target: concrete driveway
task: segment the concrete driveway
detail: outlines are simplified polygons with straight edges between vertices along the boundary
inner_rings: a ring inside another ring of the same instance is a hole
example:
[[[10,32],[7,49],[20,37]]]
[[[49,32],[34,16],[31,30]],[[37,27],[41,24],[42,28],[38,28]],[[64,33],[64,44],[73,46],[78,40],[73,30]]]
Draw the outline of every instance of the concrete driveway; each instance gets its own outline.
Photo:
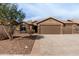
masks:
[[[67,56],[72,55],[70,56],[75,55],[79,55],[79,34],[63,34],[59,35],[60,34],[56,35],[38,35],[38,37],[34,44],[31,54],[32,55],[47,55],[51,56],[49,55],[56,56],[54,55],[59,56],[61,55],[62,57],[62,55]]]

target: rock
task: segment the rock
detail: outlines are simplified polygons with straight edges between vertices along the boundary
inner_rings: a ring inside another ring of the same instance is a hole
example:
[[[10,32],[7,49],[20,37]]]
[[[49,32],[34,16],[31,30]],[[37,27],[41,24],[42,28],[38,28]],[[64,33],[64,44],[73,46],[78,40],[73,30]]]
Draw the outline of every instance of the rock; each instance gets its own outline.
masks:
[[[29,47],[27,46],[25,46],[25,49]]]

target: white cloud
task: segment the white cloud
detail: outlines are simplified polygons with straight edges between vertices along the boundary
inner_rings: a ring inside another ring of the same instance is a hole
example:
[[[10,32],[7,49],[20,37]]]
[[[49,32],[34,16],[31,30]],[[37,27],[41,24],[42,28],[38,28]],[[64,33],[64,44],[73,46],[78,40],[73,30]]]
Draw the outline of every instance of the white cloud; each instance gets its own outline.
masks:
[[[57,17],[63,19],[74,18],[75,17],[79,18],[79,4],[41,4],[37,3],[39,4],[20,4],[24,6],[20,6],[24,9],[24,13],[25,12],[27,17],[25,18],[33,19],[31,18],[36,19],[41,17],[45,17],[52,16]]]
[[[24,21],[32,20],[33,21],[43,18],[39,16],[35,17],[37,16],[29,18],[28,19],[24,19]]]

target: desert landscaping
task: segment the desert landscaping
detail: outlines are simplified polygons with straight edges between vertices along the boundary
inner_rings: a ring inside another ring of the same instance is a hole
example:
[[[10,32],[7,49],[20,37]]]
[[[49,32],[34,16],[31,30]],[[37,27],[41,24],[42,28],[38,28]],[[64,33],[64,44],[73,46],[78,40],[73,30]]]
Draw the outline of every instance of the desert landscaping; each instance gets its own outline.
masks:
[[[57,34],[52,35],[54,34],[51,35],[47,34],[49,35],[45,34],[33,34],[33,35],[30,39],[28,35],[29,34],[24,33],[20,34],[19,33],[15,33],[14,36],[13,40],[5,39],[6,40],[1,40],[0,43],[0,55],[23,55],[28,56],[26,55],[33,56],[78,56],[79,54],[79,35],[77,34],[59,34],[61,35]]]
[[[35,37],[30,38],[27,33],[21,33],[23,34],[17,33],[15,33],[12,40],[8,39],[9,38],[2,40],[0,40],[0,55],[25,55],[28,54],[26,55],[30,54],[35,41]]]
[[[66,56],[79,55],[79,19],[71,19],[61,20],[57,18],[51,17],[43,18],[38,20],[37,18],[37,20],[33,19],[29,19],[29,20],[27,19],[27,15],[23,10],[18,8],[18,4],[4,3],[0,3],[0,55],[23,55],[28,56],[26,55],[33,56],[37,55],[40,56],[62,56],[62,55]],[[24,21],[25,20],[26,20],[28,21]]]

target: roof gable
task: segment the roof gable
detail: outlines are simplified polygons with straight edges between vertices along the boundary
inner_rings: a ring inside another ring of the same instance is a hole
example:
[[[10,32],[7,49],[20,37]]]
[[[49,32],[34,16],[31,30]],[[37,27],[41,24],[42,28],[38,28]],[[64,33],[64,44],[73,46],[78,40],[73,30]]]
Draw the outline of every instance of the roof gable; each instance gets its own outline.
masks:
[[[38,24],[51,19],[63,24],[64,24],[64,23],[54,18],[50,17],[46,19],[36,23]]]

